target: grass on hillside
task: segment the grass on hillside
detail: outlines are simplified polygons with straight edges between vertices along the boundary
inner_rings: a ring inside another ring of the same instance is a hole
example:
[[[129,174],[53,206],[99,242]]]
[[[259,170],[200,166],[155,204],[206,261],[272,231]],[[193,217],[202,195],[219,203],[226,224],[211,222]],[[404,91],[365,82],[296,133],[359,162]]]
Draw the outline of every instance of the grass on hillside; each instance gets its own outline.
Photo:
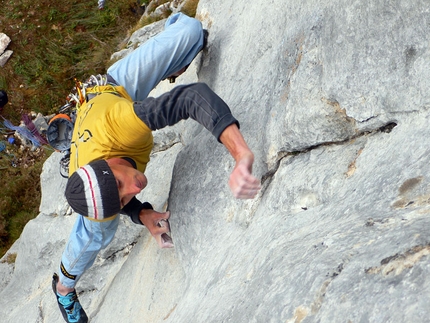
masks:
[[[55,112],[59,106],[65,102],[65,98],[73,86],[73,78],[83,79],[91,74],[104,73],[106,62],[130,29],[137,23],[140,17],[136,13],[138,5],[134,0],[107,0],[105,10],[97,10],[97,1],[84,1],[80,0],[70,1],[46,0],[33,1],[27,0],[16,1],[12,0],[1,0],[0,5],[4,13],[0,19],[3,33],[7,34],[12,40],[8,49],[15,51],[7,64],[3,67],[0,79],[0,85],[8,91],[10,104],[5,108],[7,116],[14,121],[20,120],[22,111],[33,110],[46,115]]]
[[[65,102],[66,97],[74,85],[74,77],[82,81],[92,74],[105,73],[111,54],[121,48],[117,48],[132,31],[154,21],[150,19],[141,19],[142,11],[141,5],[154,5],[148,0],[106,0],[105,10],[97,10],[97,0],[90,1],[78,0],[65,1],[53,0],[0,0],[2,11],[0,18],[1,31],[12,39],[7,49],[13,50],[13,55],[0,71],[0,89],[7,90],[9,101],[1,114],[15,125],[19,124],[23,113],[34,111],[47,115],[55,113]],[[26,223],[37,215],[40,203],[40,175],[44,161],[54,151],[49,147],[45,146],[34,151],[27,149],[21,150],[0,138],[0,143],[6,143],[6,149],[0,152],[0,258],[4,255],[14,241],[18,239]],[[187,0],[181,11],[191,16],[195,16],[198,0]],[[158,6],[165,0],[156,0]]]
[[[13,54],[4,67],[0,69],[0,88],[8,91],[9,103],[5,106],[2,116],[11,121],[14,125],[18,125],[23,113],[34,111],[47,115],[57,112],[58,108],[65,103],[65,99],[74,84],[73,78],[81,79],[93,74],[104,73],[110,55],[117,50],[118,44],[127,36],[127,32],[139,21],[140,17],[137,13],[138,5],[132,0],[107,0],[105,10],[99,11],[97,7],[97,1],[74,0],[70,1],[47,0],[31,1],[0,0],[2,11],[0,18],[1,31],[12,39],[7,49],[13,50]],[[53,150],[46,146],[33,151],[27,148],[22,150],[16,145],[7,144],[3,135],[0,142],[7,147],[0,152],[0,258],[20,235],[26,223],[38,214],[41,194],[40,189],[40,175],[43,163]]]

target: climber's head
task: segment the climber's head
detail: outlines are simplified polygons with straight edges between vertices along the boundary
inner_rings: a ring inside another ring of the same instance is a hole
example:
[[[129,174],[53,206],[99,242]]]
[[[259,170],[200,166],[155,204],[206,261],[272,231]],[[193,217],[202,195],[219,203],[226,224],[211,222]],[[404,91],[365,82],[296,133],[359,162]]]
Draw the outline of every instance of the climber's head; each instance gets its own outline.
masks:
[[[67,184],[65,194],[68,202],[74,211],[82,215],[90,217],[99,220],[110,217],[116,214],[137,194],[147,186],[147,180],[145,175],[131,166],[129,162],[121,158],[114,158],[106,160],[100,160],[92,162],[80,168],[74,173],[70,177]]]

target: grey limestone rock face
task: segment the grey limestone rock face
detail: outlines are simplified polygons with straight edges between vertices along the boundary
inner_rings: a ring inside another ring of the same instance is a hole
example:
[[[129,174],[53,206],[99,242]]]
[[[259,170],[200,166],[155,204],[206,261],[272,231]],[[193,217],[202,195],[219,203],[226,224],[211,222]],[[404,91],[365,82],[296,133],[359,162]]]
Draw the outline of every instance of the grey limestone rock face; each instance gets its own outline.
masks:
[[[7,50],[7,48],[11,40],[6,34],[2,33],[0,33],[0,67],[3,67],[7,62],[11,56],[12,56],[13,52],[12,50]]]
[[[0,33],[0,55],[4,53],[9,44],[11,40],[6,34],[2,33]]]
[[[154,134],[155,146],[147,171],[149,185],[139,198],[152,202],[157,210],[170,210],[174,250],[160,250],[147,231],[124,218],[114,241],[101,255],[77,286],[81,301],[92,322],[323,322],[327,323],[342,322],[427,322],[430,314],[430,242],[429,238],[430,216],[430,146],[430,96],[428,92],[430,75],[430,12],[426,1],[285,1],[253,2],[200,0],[197,15],[209,32],[209,45],[185,74],[178,79],[178,84],[199,81],[208,83],[229,105],[241,124],[241,130],[255,155],[254,174],[262,180],[262,190],[254,200],[242,201],[233,199],[226,182],[235,164],[224,147],[191,120]],[[0,260],[0,315],[8,322],[57,322],[61,320],[50,286],[50,277],[57,268],[61,253],[76,215],[68,213],[62,192],[64,183],[50,176],[60,157],[53,155],[45,164],[42,184],[43,196],[39,216],[27,225],[22,235],[9,252],[18,255],[14,264]],[[159,95],[173,86],[163,81],[151,95]]]
[[[0,56],[0,67],[3,67],[7,62],[11,56],[12,56],[13,52],[12,50],[7,50],[2,54]]]

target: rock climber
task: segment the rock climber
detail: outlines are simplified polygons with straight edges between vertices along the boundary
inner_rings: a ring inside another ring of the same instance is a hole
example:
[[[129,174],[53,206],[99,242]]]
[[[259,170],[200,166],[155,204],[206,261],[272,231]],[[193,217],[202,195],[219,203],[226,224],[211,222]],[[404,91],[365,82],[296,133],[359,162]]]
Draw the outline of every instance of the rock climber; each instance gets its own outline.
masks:
[[[66,199],[78,216],[62,255],[58,274],[54,274],[53,287],[59,307],[66,322],[87,322],[88,318],[77,297],[75,286],[82,275],[94,262],[99,251],[104,248],[112,241],[119,223],[119,212],[128,215],[135,224],[145,225],[161,248],[173,247],[173,243],[170,237],[169,212],[156,212],[148,201],[143,203],[135,197],[148,185],[145,170],[153,144],[152,131],[171,125],[188,118],[192,118],[204,126],[221,143],[226,147],[236,163],[228,182],[234,197],[241,199],[254,199],[260,188],[260,181],[252,175],[254,155],[247,145],[239,129],[239,123],[233,116],[227,104],[204,83],[198,83],[178,86],[157,98],[148,97],[149,92],[162,80],[178,76],[192,61],[203,48],[207,34],[198,20],[179,13],[171,16],[166,21],[164,31],[153,37],[109,68],[106,75],[94,80],[85,92],[86,100],[79,109],[74,126],[70,150],[69,177],[65,192]]]

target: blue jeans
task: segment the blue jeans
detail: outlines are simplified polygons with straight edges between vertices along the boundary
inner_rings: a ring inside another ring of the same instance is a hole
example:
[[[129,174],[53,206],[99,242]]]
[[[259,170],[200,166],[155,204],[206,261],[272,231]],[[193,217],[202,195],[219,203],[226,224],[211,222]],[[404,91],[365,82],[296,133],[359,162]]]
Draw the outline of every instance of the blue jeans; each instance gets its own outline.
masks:
[[[134,101],[140,101],[145,99],[149,93],[160,81],[190,64],[203,46],[203,33],[201,23],[197,20],[179,13],[169,17],[166,22],[164,31],[150,39],[128,55],[111,66],[107,72],[118,84],[123,86]],[[107,246],[113,239],[119,223],[119,215],[103,222],[93,221],[79,214],[62,255],[59,277],[62,285],[72,289],[84,272],[93,265],[99,251]]]
[[[140,101],[145,99],[153,88],[162,80],[186,66],[190,64],[203,46],[203,33],[200,21],[179,13],[169,17],[165,24],[165,30],[161,33],[151,38],[131,53],[114,64],[108,69],[107,73],[115,80],[117,84],[124,86],[127,92],[134,101]]]
[[[109,221],[101,222],[91,221],[86,217],[78,215],[69,238],[68,242],[64,251],[63,251],[59,273],[60,281],[64,287],[73,288],[84,272],[92,266],[100,250],[106,247],[112,240],[118,227],[119,219],[119,214]]]

